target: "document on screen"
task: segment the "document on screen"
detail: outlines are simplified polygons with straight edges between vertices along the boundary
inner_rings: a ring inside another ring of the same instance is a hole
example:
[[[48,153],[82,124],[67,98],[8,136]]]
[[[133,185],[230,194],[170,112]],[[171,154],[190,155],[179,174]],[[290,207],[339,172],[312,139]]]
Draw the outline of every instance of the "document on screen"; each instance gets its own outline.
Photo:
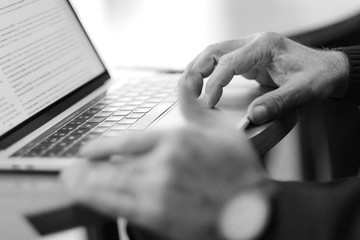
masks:
[[[0,0],[0,135],[8,131],[12,128],[100,74],[104,69],[101,63],[67,2],[63,0]]]

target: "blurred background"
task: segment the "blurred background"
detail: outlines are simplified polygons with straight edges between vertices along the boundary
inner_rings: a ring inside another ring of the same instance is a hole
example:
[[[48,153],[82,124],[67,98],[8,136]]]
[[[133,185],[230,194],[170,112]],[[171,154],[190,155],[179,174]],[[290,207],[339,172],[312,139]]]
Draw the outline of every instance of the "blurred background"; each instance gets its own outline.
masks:
[[[233,39],[262,31],[271,31],[280,32],[287,35],[291,35],[319,28],[339,21],[351,15],[356,14],[359,9],[354,7],[355,0],[319,0],[313,1],[307,0],[171,0],[70,0],[90,34],[92,39],[110,68],[114,65],[169,67],[182,68],[199,52],[209,44],[229,39]]]

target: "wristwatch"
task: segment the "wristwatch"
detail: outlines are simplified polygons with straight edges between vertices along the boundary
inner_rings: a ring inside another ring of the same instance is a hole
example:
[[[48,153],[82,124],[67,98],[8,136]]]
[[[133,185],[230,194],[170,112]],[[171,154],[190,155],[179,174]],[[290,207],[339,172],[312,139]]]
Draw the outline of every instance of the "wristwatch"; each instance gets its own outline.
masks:
[[[218,224],[218,229],[223,239],[230,240],[252,240],[257,238],[262,233],[266,226],[270,215],[270,201],[268,196],[264,192],[257,189],[258,190],[248,190],[234,196],[223,208],[220,213],[220,216]]]

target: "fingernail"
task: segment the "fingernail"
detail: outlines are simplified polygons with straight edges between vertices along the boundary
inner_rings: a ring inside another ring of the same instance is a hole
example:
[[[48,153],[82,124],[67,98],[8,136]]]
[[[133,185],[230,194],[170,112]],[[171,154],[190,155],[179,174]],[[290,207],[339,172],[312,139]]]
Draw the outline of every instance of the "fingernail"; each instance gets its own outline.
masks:
[[[252,113],[251,119],[253,123],[258,124],[260,124],[266,122],[269,118],[269,114],[267,108],[263,105],[258,105],[253,108]]]

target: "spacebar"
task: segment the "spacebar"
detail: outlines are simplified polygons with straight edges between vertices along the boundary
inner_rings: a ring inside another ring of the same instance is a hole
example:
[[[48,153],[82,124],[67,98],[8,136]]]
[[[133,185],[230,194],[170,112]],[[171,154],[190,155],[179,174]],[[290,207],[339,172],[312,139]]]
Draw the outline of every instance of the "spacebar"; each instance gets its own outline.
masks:
[[[175,103],[171,102],[161,102],[152,109],[136,122],[130,126],[131,127],[127,130],[144,130],[153,122],[159,117],[168,109]]]

